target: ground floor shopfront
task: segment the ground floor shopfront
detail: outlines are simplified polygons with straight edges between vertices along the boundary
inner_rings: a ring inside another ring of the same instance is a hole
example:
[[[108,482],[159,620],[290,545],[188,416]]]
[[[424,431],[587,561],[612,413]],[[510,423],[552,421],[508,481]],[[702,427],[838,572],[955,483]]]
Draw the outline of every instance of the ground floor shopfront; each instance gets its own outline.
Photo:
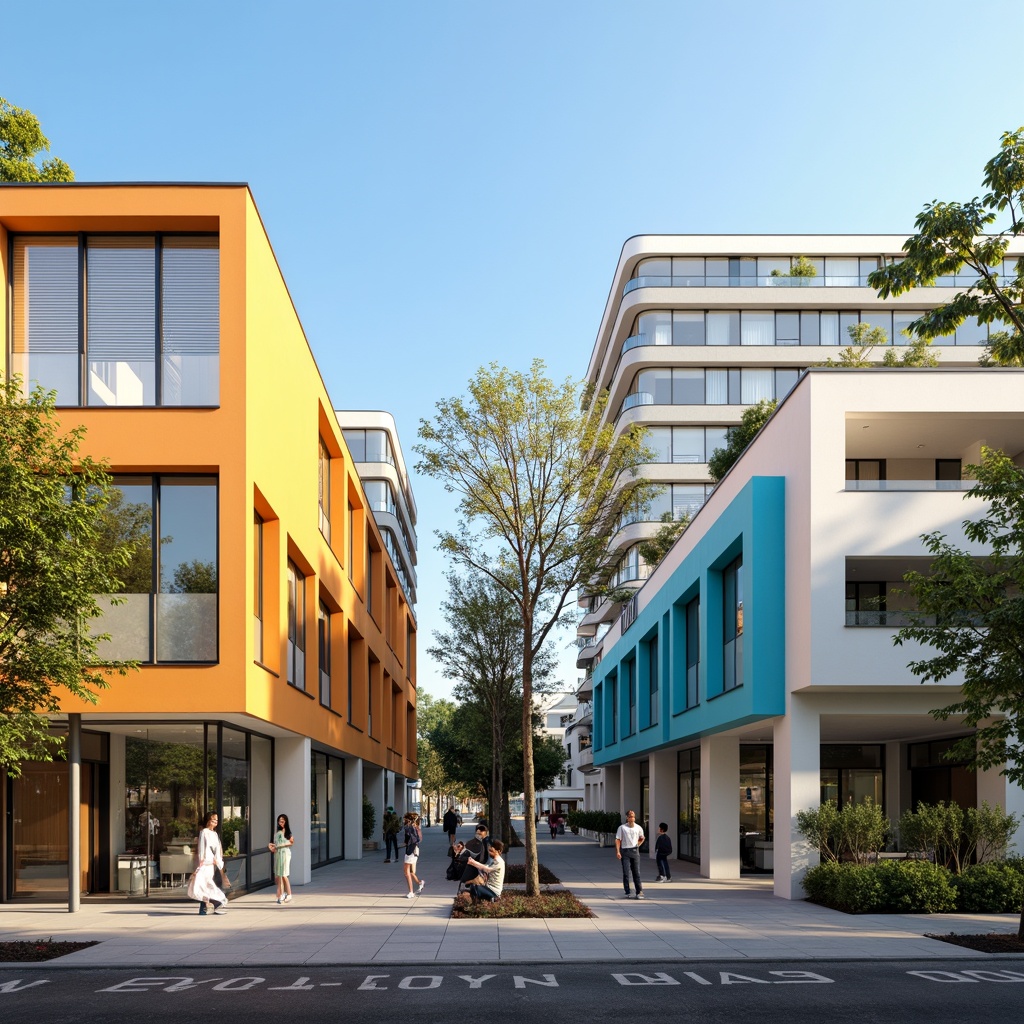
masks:
[[[802,898],[801,878],[818,857],[794,828],[796,812],[830,799],[842,804],[872,800],[894,823],[905,810],[941,800],[971,807],[985,802],[1024,817],[1024,791],[995,772],[974,772],[945,758],[945,753],[965,732],[950,725],[944,728],[927,714],[904,713],[920,698],[911,697],[892,705],[891,715],[840,713],[814,698],[792,700],[791,715],[661,749],[627,761],[604,765],[603,778],[587,788],[587,807],[636,811],[650,841],[644,849],[653,857],[653,839],[661,822],[667,823],[676,858],[698,864],[702,875],[713,878],[737,878],[744,873],[774,873],[776,895]],[[1018,832],[1017,852],[1024,850],[1024,824]]]
[[[25,762],[18,776],[1,777],[4,828],[1,899],[66,900],[76,888],[81,895],[184,899],[203,818],[208,811],[217,811],[225,854],[225,872],[235,893],[272,885],[272,856],[269,850],[277,814],[287,813],[297,840],[292,859],[292,881],[307,882],[312,868],[344,858],[362,856],[362,796],[368,796],[380,816],[385,806],[405,807],[406,779],[349,755],[313,748],[309,740],[272,729],[265,733],[231,721],[106,721],[83,716],[78,743],[67,743],[71,757],[51,763]]]

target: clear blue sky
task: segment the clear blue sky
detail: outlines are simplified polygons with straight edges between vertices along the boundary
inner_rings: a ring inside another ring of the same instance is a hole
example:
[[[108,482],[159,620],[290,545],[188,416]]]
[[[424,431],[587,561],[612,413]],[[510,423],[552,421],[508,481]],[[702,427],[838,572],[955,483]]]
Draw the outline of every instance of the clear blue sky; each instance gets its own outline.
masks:
[[[1024,33],[1022,0],[926,0],[663,2],[433,0],[266,2],[262,0],[177,0],[173,3],[49,1],[5,5],[0,95],[37,113],[54,147],[83,181],[247,181],[252,190],[335,406],[393,411],[409,463],[418,425],[439,398],[460,394],[478,365],[492,361],[523,368],[541,354],[555,377],[583,376],[620,249],[627,236],[644,232],[909,232],[924,201],[972,198],[1001,132],[1024,124],[1024,91],[1016,46]],[[420,649],[429,645],[444,587],[432,531],[451,522],[452,501],[438,486],[413,476],[420,512]],[[437,696],[448,691],[424,653],[420,661],[420,685]],[[565,682],[575,682],[574,660],[565,658]]]

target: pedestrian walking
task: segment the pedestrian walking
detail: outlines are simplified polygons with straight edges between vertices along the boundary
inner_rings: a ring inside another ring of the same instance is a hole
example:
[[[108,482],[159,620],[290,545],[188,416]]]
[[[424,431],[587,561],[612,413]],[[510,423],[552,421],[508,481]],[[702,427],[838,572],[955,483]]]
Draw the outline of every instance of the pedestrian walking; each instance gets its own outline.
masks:
[[[419,816],[411,812],[404,815],[403,840],[405,845],[404,870],[409,889],[406,898],[411,899],[423,891],[425,882],[418,877],[416,871],[420,850],[420,843],[422,839],[422,831],[419,825]],[[414,883],[418,886],[414,892]]]
[[[227,897],[215,880],[215,869],[223,872],[224,866],[222,842],[216,830],[219,820],[218,813],[210,811],[206,814],[199,838],[197,853],[197,866],[190,880],[188,891],[188,897],[199,901],[199,914],[205,916],[211,911],[219,916],[226,913]]]
[[[669,882],[671,877],[668,858],[672,855],[673,849],[671,840],[667,833],[668,824],[662,821],[659,825],[659,831],[655,845],[656,860],[658,872],[656,882]]]
[[[398,837],[402,829],[402,821],[394,811],[394,807],[389,805],[386,810],[382,820],[382,831],[386,849],[386,856],[385,863],[397,862],[399,858],[399,848]],[[392,859],[392,849],[394,854]]]
[[[290,863],[294,838],[291,831],[288,816],[284,814],[280,814],[277,819],[277,827],[274,840],[267,846],[274,855],[273,862],[273,871],[277,881],[277,903],[281,904],[291,902],[292,894],[289,877],[290,873]]]
[[[643,844],[645,839],[642,827],[637,824],[635,812],[631,810],[627,812],[627,822],[619,826],[615,836],[616,856],[621,861],[625,894],[624,898],[630,898],[630,874],[632,877],[637,899],[645,899],[639,871],[639,849]]]
[[[552,809],[548,815],[548,824],[552,840],[553,839],[557,838],[559,818],[558,814]]]
[[[454,846],[456,833],[458,822],[458,817],[453,804],[449,806],[443,817],[443,830],[448,837],[449,851]]]

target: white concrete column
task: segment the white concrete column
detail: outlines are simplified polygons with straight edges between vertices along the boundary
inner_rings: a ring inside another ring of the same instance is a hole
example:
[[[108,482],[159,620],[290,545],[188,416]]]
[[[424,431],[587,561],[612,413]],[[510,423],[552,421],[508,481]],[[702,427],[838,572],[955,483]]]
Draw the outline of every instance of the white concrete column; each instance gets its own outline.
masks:
[[[820,714],[810,699],[799,694],[791,693],[788,698],[788,714],[774,722],[774,894],[787,899],[804,899],[802,879],[808,869],[818,863],[818,852],[795,830],[795,819],[797,811],[819,807],[821,781],[820,756]]]
[[[310,809],[311,805],[311,743],[309,738],[296,736],[275,739],[274,786],[274,807],[287,808],[293,832],[299,838],[293,849],[290,872],[291,884],[307,885],[311,877],[311,853],[308,838],[311,833]]]
[[[363,776],[364,768],[362,758],[350,757],[345,760],[344,781],[344,803],[345,811],[344,834],[344,855],[346,859],[355,860],[362,859],[362,810]]]
[[[391,796],[391,803],[394,808],[397,815],[402,818],[408,809],[407,806],[407,778],[396,773],[393,777],[393,788]]]
[[[650,834],[648,838],[650,859],[655,860],[655,841],[658,834],[658,824],[663,821],[668,824],[668,836],[675,837],[677,830],[674,823],[678,822],[678,791],[677,752],[672,749],[652,752],[649,759],[650,771]],[[673,837],[673,849],[675,852],[675,841]]]
[[[739,836],[739,739],[734,736],[712,736],[701,739],[701,754],[700,796],[701,800],[700,869],[703,876],[710,878],[732,879],[740,877]]]
[[[1019,855],[1024,854],[1024,786],[1004,780],[1005,784],[1005,804],[1004,809],[1009,813],[1017,814],[1020,823],[1016,832],[1014,843],[1011,844],[1010,851]]]

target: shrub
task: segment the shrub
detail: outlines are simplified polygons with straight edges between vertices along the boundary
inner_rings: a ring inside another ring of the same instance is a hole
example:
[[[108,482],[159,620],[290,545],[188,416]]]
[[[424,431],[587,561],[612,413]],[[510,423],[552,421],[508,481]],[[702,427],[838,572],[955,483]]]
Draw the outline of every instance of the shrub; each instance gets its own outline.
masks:
[[[923,913],[946,912],[956,909],[957,897],[949,872],[943,867],[920,861],[886,861],[875,865],[828,862],[811,869],[804,878],[804,889],[811,901],[849,913]]]
[[[584,829],[600,833],[614,833],[621,823],[621,817],[619,811],[587,811],[575,810],[568,813],[567,822],[570,828],[579,829]]]
[[[822,862],[837,861],[846,853],[858,864],[864,864],[871,854],[884,847],[889,826],[888,820],[874,802],[868,799],[861,802],[845,804],[840,811],[834,801],[825,801],[819,807],[798,811],[796,817],[796,829],[817,849]]]
[[[362,837],[363,841],[368,841],[372,839],[375,833],[376,815],[374,805],[364,793],[362,801]]]
[[[998,913],[1018,911],[1024,903],[1024,872],[1014,863],[986,863],[968,866],[953,881],[957,894],[957,910],[969,913]]]
[[[1004,857],[1019,822],[1018,817],[983,802],[981,807],[964,809],[954,802],[940,801],[933,805],[920,803],[915,811],[904,812],[899,824],[900,842],[904,849],[911,851],[922,851],[959,875],[975,856],[980,862]]]
[[[907,861],[889,860],[874,866],[881,885],[881,909],[886,912],[909,913],[939,913],[956,911],[957,906],[957,893],[953,885],[951,873],[942,866],[923,861]]]

